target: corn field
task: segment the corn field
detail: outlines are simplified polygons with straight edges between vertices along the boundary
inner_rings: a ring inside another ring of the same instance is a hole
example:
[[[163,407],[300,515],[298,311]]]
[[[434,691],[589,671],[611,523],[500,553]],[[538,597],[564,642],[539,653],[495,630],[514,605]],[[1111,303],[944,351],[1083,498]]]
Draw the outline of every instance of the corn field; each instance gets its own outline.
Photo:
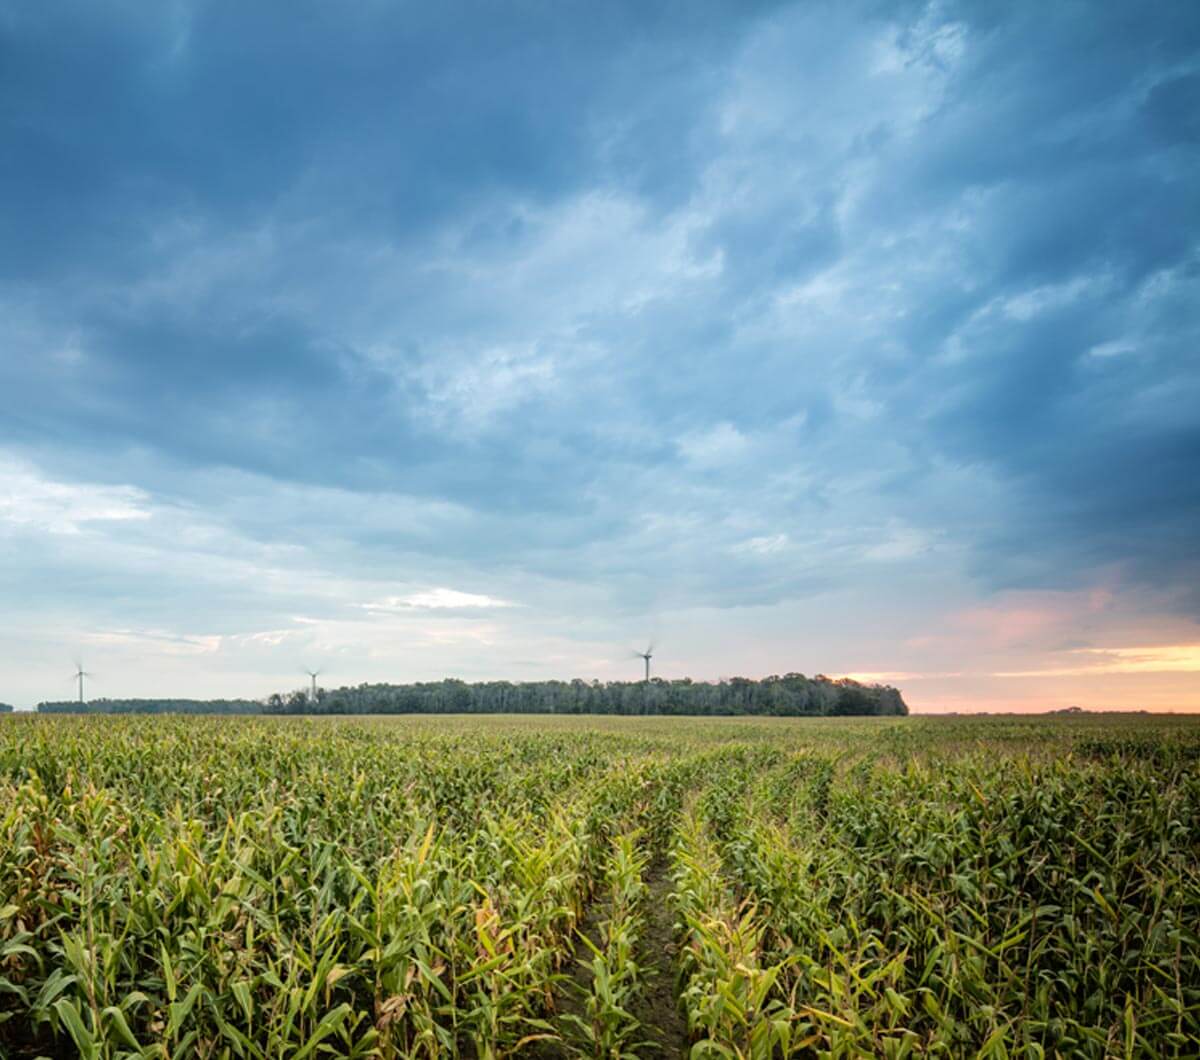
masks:
[[[341,719],[6,716],[0,720],[0,1057],[599,1057],[1196,1057],[1200,1052],[1200,724],[1190,719],[765,719],[535,718]]]

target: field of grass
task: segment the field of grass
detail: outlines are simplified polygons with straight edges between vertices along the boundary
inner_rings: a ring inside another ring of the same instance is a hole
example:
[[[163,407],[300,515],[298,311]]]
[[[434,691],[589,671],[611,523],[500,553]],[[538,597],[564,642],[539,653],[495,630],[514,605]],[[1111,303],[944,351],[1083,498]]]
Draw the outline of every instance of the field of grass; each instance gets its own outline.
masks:
[[[1200,719],[1160,718],[774,720],[552,717],[331,719],[6,716],[0,720],[0,1057],[611,1057],[1200,1056]]]

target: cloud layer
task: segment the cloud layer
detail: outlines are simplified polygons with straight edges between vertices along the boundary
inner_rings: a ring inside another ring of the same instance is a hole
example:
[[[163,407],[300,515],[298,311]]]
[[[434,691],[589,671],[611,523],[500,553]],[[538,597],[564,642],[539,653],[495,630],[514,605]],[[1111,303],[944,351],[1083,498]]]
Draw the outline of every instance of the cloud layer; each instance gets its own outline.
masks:
[[[320,661],[332,681],[435,676],[637,676],[627,649],[657,632],[665,671],[703,676],[792,671],[899,673],[914,705],[1059,704],[1080,688],[1097,705],[1200,706],[1193,676],[1104,691],[1069,682],[1078,670],[1130,675],[1131,649],[1170,650],[1200,641],[1200,181],[1200,11],[1186,1],[1138,6],[938,3],[471,6],[173,3],[142,9],[113,4],[0,5],[0,542],[11,561],[0,587],[9,700],[51,699],[80,651],[115,694],[263,694]],[[1059,684],[996,675],[1047,671]]]

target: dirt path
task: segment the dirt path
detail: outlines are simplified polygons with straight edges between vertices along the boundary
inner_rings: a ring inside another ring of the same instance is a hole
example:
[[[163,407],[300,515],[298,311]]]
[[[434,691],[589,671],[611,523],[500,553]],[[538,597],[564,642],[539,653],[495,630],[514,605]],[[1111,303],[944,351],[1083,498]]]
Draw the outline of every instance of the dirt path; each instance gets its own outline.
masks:
[[[638,946],[637,960],[646,975],[645,987],[631,1010],[643,1027],[639,1038],[647,1043],[637,1052],[648,1059],[686,1057],[689,1049],[686,1024],[679,1007],[675,991],[675,946],[672,916],[668,898],[671,887],[664,860],[655,860],[648,870],[646,880],[649,890],[645,911],[645,925]],[[563,969],[568,978],[554,993],[556,1016],[551,1018],[558,1025],[563,1014],[584,1015],[583,999],[591,990],[592,971],[586,949],[580,943]],[[609,915],[610,903],[602,898],[590,904],[577,929],[591,938],[598,939],[600,926]],[[563,1060],[573,1055],[563,1044],[539,1041],[526,1054],[538,1060]]]
[[[675,989],[676,948],[673,919],[669,901],[671,882],[666,870],[666,862],[658,858],[647,871],[648,894],[645,913],[646,923],[639,945],[639,962],[648,974],[646,986],[633,1011],[645,1029],[645,1037],[652,1045],[653,1051],[646,1054],[661,1057],[686,1057],[689,1047],[686,1023],[678,1002]]]

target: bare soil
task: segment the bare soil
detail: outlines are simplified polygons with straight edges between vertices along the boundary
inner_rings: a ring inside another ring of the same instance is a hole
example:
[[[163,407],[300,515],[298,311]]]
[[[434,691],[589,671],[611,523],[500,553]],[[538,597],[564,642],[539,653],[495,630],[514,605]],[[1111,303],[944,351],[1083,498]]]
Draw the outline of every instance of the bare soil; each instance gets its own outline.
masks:
[[[644,990],[633,1007],[633,1014],[640,1022],[643,1045],[637,1052],[648,1059],[686,1057],[689,1049],[687,1030],[675,990],[675,953],[674,927],[668,899],[671,887],[664,863],[660,858],[649,867],[646,880],[649,890],[645,911],[645,925],[638,947],[637,960],[646,975]],[[563,971],[567,978],[554,992],[555,1011],[559,1014],[585,1015],[582,999],[590,992],[592,976],[589,951],[580,943]],[[609,914],[609,901],[602,900],[591,903],[577,929],[593,940],[598,939],[600,926]],[[529,1055],[537,1060],[564,1060],[572,1055],[561,1043],[537,1042],[530,1048]]]
[[[647,971],[647,985],[634,1012],[646,1030],[645,1038],[653,1044],[654,1055],[661,1057],[686,1057],[689,1047],[687,1028],[676,992],[675,974],[677,949],[672,915],[668,898],[672,886],[664,862],[659,860],[650,866],[647,877],[649,892],[646,908],[646,923],[640,943],[639,962]]]

